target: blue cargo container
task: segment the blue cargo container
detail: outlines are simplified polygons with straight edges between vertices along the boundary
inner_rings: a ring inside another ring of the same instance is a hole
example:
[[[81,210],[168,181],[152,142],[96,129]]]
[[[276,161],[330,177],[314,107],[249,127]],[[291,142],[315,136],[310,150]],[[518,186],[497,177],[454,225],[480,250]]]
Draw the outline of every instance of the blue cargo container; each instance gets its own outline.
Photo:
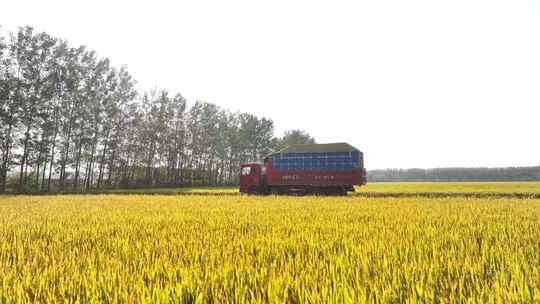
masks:
[[[347,144],[343,143],[338,144],[318,145],[306,145],[291,147],[270,155],[273,163],[274,170],[279,171],[350,171],[363,166],[363,157],[362,152]]]

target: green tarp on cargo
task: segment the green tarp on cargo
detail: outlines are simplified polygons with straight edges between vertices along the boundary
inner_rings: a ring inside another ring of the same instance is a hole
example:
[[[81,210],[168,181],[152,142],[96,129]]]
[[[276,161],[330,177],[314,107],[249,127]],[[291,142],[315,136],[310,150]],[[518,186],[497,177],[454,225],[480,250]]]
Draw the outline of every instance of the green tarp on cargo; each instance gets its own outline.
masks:
[[[359,150],[347,143],[329,143],[327,144],[317,144],[295,145],[291,146],[281,150],[275,153],[319,153],[342,152],[354,152]]]

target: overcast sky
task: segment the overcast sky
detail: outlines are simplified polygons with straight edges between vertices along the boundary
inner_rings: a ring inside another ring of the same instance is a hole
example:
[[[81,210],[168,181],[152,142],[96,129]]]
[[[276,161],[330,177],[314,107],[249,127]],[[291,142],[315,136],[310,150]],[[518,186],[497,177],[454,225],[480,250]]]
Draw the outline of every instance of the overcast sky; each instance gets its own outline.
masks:
[[[347,142],[363,150],[368,169],[378,168],[540,165],[540,0],[463,0],[441,1],[428,0],[326,1],[235,1],[95,1],[48,1],[2,0],[0,7],[0,23],[6,31],[26,24],[69,41],[74,45],[86,45],[119,66],[126,65],[141,89],[162,88],[181,93],[191,102],[202,100],[215,103],[226,109],[247,112],[273,119],[278,133],[295,128],[307,130],[320,142]]]

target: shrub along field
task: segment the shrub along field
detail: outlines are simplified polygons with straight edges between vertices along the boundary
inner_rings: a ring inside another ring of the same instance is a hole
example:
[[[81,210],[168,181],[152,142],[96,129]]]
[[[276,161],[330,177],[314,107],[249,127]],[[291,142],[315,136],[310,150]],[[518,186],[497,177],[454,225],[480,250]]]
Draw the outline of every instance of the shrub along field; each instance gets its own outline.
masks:
[[[540,181],[529,181],[525,182],[409,182],[369,183],[366,186],[356,187],[356,192],[361,195],[368,194],[409,194],[413,193],[424,194],[507,194],[522,194],[535,194],[540,198]],[[169,195],[180,194],[196,194],[231,195],[238,194],[239,190],[238,186],[225,186],[221,187],[172,187],[130,188],[95,189],[88,193],[136,194],[165,194]],[[13,194],[13,189],[8,189],[7,192]],[[76,192],[79,193],[87,193],[89,192]]]
[[[111,189],[103,191],[109,193],[118,193],[122,194],[126,193],[139,194],[149,193],[166,194],[182,194],[186,193],[188,194],[192,193],[201,194],[219,194],[224,193],[228,194],[233,193],[239,193],[239,187],[238,186],[234,187],[186,187],[176,188],[172,187],[166,188],[146,188],[124,189]]]
[[[191,302],[195,303],[250,302],[306,302],[310,303],[384,301],[407,302],[464,302],[468,299],[478,302],[540,302],[540,200],[521,199],[315,197],[189,196],[95,195],[91,196],[0,196],[0,303],[55,302]]]
[[[540,181],[532,181],[530,182],[410,182],[388,183],[369,183],[365,186],[356,188],[356,191],[361,192],[384,192],[388,193],[397,192],[403,193],[420,192],[431,192],[438,193],[442,192],[447,193],[540,193]]]
[[[507,194],[518,193],[525,194],[540,193],[540,181],[532,181],[530,182],[413,182],[379,183],[368,183],[366,186],[356,187],[356,192],[363,193],[449,193],[454,194],[465,193],[509,193]],[[117,189],[105,190],[109,193],[152,193],[175,194],[189,194],[193,193],[200,194],[206,193],[211,194],[230,194],[239,192],[238,187],[187,187],[183,188],[153,188],[131,189]]]

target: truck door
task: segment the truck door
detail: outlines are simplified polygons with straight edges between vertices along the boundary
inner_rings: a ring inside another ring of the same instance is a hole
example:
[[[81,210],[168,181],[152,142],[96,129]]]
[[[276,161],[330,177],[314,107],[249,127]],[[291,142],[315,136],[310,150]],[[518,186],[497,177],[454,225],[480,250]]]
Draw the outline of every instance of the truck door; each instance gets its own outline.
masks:
[[[240,192],[247,192],[249,188],[253,185],[251,176],[253,171],[251,167],[252,166],[242,166],[241,168],[240,181]]]

